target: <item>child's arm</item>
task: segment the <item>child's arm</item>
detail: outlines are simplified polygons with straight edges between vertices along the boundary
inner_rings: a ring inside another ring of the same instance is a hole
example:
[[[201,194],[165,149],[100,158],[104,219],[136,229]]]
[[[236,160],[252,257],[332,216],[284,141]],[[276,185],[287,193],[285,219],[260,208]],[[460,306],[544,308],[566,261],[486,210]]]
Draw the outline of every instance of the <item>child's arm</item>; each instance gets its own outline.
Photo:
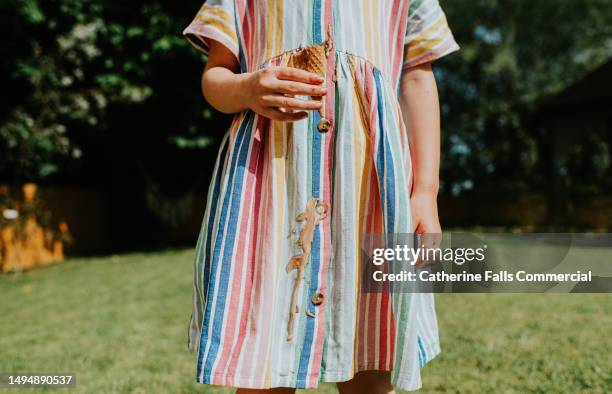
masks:
[[[417,233],[440,234],[441,228],[438,216],[437,199],[439,184],[440,144],[440,112],[437,88],[435,79],[430,63],[404,70],[401,80],[400,95],[400,101],[404,119],[409,132],[413,169],[413,184],[411,198],[411,206],[413,218],[413,231]]]
[[[250,109],[261,115],[274,120],[283,121],[296,121],[306,117],[309,110],[319,110],[321,106],[321,100],[305,100],[289,97],[294,95],[313,96],[325,96],[325,88],[320,84],[324,81],[320,76],[299,69],[283,67],[272,67],[248,73],[239,73],[239,65],[234,55],[223,45],[211,40],[208,61],[202,76],[202,90],[205,97],[210,104],[219,111],[226,113],[235,113]]]

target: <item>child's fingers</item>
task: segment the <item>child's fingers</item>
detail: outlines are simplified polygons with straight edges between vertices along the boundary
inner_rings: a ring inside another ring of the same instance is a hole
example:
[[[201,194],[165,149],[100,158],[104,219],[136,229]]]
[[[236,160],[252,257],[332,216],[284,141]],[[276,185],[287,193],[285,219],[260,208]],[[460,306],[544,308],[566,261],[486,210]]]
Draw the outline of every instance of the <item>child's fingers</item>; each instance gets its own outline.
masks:
[[[294,81],[301,82],[309,84],[320,84],[325,80],[320,75],[296,68],[288,67],[275,67],[277,79]]]
[[[271,95],[269,96],[265,96],[261,99],[265,105],[271,107],[275,107],[284,108],[290,110],[318,110],[322,107],[322,102],[317,100],[307,100],[299,99],[282,95]]]
[[[420,247],[421,241],[421,232],[419,228],[419,224],[417,224],[417,226],[413,235],[413,246],[417,251]],[[417,269],[423,268],[424,265],[423,262],[422,256],[419,254],[414,263],[414,267]]]
[[[442,238],[442,233],[431,233],[421,232],[423,233],[416,234],[418,242],[414,245],[418,248],[422,247],[423,253],[427,254],[418,259],[416,266],[416,268],[423,268],[430,265],[434,264],[436,262],[433,257],[436,256],[436,253],[429,253],[428,251],[437,249],[441,246]]]
[[[275,108],[268,108],[261,114],[270,119],[278,121],[287,122],[291,122],[298,121],[304,119],[308,116],[307,112],[299,111],[301,112],[285,112]]]
[[[280,80],[276,86],[277,92],[286,94],[297,95],[312,96],[317,97],[325,95],[327,91],[323,86],[319,85],[314,85],[298,82],[290,81],[286,81]]]

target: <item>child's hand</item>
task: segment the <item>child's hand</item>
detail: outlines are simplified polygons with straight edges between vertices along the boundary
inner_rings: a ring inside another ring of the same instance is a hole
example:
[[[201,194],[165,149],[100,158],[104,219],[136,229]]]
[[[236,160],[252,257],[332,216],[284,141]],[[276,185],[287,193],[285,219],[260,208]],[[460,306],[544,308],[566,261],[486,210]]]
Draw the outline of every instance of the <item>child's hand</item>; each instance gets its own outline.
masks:
[[[411,194],[410,201],[413,224],[413,233],[422,235],[419,239],[421,243],[417,247],[423,246],[427,249],[435,249],[439,247],[442,240],[442,233],[437,206],[437,192],[422,191],[416,190]],[[434,262],[420,258],[415,264],[415,268],[420,269],[432,264]]]
[[[308,117],[307,111],[313,110],[318,111],[322,105],[322,100],[306,100],[293,97],[297,95],[319,97],[326,94],[326,89],[322,86],[323,78],[316,74],[295,68],[283,67],[269,67],[245,75],[243,82],[246,106],[255,112],[272,120],[293,122]]]
[[[310,96],[319,97],[325,95],[326,91],[322,84],[324,79],[316,74],[295,68],[281,67],[270,67],[248,73],[240,73],[240,67],[237,57],[225,46],[211,39],[208,60],[202,76],[202,91],[205,97],[212,106],[221,112],[229,114],[241,112],[249,109],[263,116],[278,121],[295,121],[305,118],[310,110],[319,110],[322,106],[321,100],[299,99],[291,96]]]

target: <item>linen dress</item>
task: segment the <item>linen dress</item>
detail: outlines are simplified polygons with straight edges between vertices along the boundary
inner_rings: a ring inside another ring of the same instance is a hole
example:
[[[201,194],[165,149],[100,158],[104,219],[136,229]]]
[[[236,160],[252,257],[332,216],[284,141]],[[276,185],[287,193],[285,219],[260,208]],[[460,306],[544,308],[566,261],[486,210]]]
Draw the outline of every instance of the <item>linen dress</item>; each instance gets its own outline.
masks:
[[[220,42],[234,54],[244,73],[275,65],[287,65],[291,55],[313,45],[324,44],[327,94],[322,113],[310,111],[308,118],[294,123],[274,122],[249,110],[235,115],[219,151],[196,250],[193,287],[193,306],[189,326],[188,347],[198,353],[197,382],[247,388],[293,387],[316,388],[319,382],[346,381],[362,370],[392,370],[392,384],[402,390],[415,390],[421,386],[420,369],[441,351],[432,294],[388,293],[365,293],[360,290],[361,247],[365,233],[412,233],[410,202],[412,171],[408,135],[398,101],[398,90],[402,69],[434,60],[458,49],[438,0],[212,0],[205,3],[183,33],[196,48],[207,54],[210,39]],[[314,225],[302,281],[297,289],[297,308],[289,310],[298,270],[285,269],[293,257],[304,252],[298,242],[305,226]],[[316,203],[314,222],[297,216],[306,212],[310,200]],[[288,341],[288,323],[293,312],[293,337]]]

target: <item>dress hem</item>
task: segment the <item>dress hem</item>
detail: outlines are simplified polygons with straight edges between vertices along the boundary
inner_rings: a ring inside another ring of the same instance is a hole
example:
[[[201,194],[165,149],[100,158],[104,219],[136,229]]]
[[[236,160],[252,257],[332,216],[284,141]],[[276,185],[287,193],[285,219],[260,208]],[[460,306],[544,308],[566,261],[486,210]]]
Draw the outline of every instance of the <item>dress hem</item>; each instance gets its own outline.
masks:
[[[386,369],[374,364],[366,363],[357,367],[353,373],[333,372],[322,372],[316,384],[311,384],[313,377],[296,380],[289,377],[280,377],[265,379],[253,379],[245,377],[236,377],[230,378],[225,374],[212,374],[207,378],[201,379],[196,379],[196,383],[234,388],[259,389],[267,389],[285,387],[285,388],[308,389],[317,389],[320,383],[333,383],[344,382],[352,379],[358,372],[367,371],[394,371],[391,369]],[[415,382],[414,376],[406,376],[391,382],[394,387],[400,390],[407,391],[416,391],[422,387],[420,376]],[[431,352],[428,358],[421,367],[421,369],[429,362],[442,352],[439,345],[431,346]]]

